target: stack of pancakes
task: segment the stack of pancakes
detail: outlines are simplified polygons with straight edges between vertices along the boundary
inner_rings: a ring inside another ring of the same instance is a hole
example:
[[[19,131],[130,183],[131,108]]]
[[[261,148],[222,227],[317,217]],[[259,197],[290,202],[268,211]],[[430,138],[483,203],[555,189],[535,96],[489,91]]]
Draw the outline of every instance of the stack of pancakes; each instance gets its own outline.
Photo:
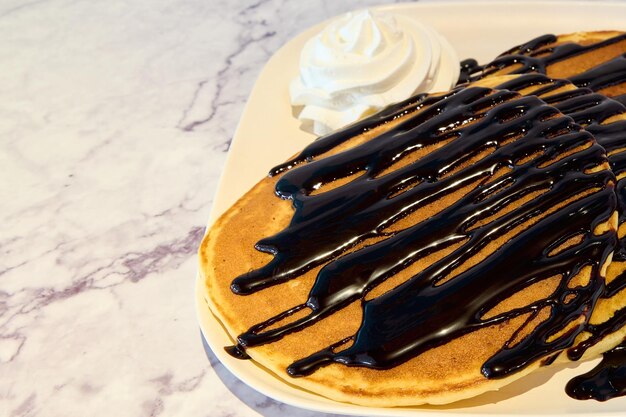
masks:
[[[374,406],[393,406],[447,403],[495,389],[556,360],[594,356],[620,343],[626,331],[618,320],[626,301],[621,275],[626,266],[620,254],[623,217],[621,151],[625,149],[626,108],[617,101],[559,78],[597,70],[583,64],[575,74],[557,72],[558,63],[524,66],[518,61],[502,59],[467,77],[471,82],[446,93],[415,96],[363,121],[315,141],[296,156],[275,168],[215,222],[200,247],[201,274],[205,280],[207,304],[234,340],[230,353],[254,360],[289,383],[336,400]],[[580,45],[567,51],[590,51],[597,65],[616,56],[588,46],[623,36],[607,32],[555,38],[563,45],[575,38]],[[621,94],[617,83],[606,81],[593,87],[617,97]],[[509,52],[531,55],[548,43],[544,41]],[[539,68],[555,71],[546,75],[501,75]],[[535,62],[550,55],[545,51],[531,57]],[[626,44],[620,40],[609,44],[625,49]],[[566,57],[564,48],[547,47]],[[604,80],[613,79],[604,68]]]

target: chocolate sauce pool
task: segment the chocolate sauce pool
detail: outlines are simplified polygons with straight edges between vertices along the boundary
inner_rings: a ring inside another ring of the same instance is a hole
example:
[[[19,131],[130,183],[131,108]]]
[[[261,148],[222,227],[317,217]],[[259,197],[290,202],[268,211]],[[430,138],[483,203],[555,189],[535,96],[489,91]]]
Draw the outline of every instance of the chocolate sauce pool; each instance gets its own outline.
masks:
[[[566,389],[567,394],[573,398],[582,400],[587,399],[594,399],[600,401],[605,401],[617,397],[626,395],[626,343],[623,343],[604,354],[601,362],[592,370],[582,375],[575,377],[567,384]]]

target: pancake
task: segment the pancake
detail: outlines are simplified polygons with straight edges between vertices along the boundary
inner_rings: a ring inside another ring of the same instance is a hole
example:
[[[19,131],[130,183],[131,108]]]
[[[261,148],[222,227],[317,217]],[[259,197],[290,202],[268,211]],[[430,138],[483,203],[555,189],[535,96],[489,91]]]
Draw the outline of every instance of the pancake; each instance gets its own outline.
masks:
[[[576,361],[584,354],[592,356],[610,349],[623,340],[626,333],[626,235],[626,107],[620,103],[603,95],[586,88],[579,88],[567,80],[554,80],[542,74],[489,76],[471,85],[483,86],[516,91],[526,95],[534,95],[557,108],[593,134],[598,143],[604,147],[607,152],[611,168],[617,178],[616,189],[618,200],[619,241],[607,271],[606,287],[595,308],[586,330],[580,336],[581,341],[568,351],[568,356]]]
[[[278,166],[217,220],[200,247],[200,269],[206,284],[207,303],[233,339],[231,355],[248,356],[286,382],[338,401],[373,406],[394,406],[447,403],[496,389],[548,363],[583,338],[591,315],[604,290],[606,269],[616,242],[617,215],[613,176],[604,150],[590,134],[556,109],[535,97],[523,97],[516,92],[471,86],[440,95],[414,97],[334,134],[319,139],[289,161]]]
[[[555,79],[567,79],[577,86],[586,87],[626,104],[626,33],[619,31],[596,31],[557,35],[544,35],[506,51],[490,63],[482,66],[478,65],[475,60],[469,59],[463,62],[461,81],[474,81],[489,76],[510,74],[541,73]]]

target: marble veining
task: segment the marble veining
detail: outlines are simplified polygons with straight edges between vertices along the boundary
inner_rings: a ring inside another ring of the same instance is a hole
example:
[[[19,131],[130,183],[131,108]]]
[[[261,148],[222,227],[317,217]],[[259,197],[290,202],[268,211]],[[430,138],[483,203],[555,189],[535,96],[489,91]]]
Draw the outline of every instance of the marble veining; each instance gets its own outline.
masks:
[[[193,295],[198,247],[230,141],[248,95],[263,64],[286,41],[309,26],[350,9],[382,3],[370,0],[291,2],[284,0],[239,1],[163,0],[142,1],[6,0],[0,2],[0,172],[0,385],[0,416],[288,416],[317,416],[322,415],[281,404],[254,391],[231,375],[210,352],[205,352],[196,321]]]
[[[386,3],[382,0],[313,0],[308,2],[280,0],[152,0],[148,1],[2,0],[0,10],[0,224],[0,417],[199,416],[260,416],[319,417],[324,415],[278,403],[251,389],[232,375],[203,345],[195,315],[194,290],[198,246],[235,127],[258,73],[274,52],[295,35],[314,24],[348,10]]]

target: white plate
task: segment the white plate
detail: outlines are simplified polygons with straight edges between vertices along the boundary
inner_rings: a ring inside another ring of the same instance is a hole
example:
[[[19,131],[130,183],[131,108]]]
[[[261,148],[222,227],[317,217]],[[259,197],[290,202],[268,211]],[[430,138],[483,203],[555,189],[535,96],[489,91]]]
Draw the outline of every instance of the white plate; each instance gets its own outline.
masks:
[[[237,360],[225,353],[223,347],[233,343],[221,325],[210,312],[203,296],[203,283],[198,278],[196,296],[199,321],[204,336],[214,353],[233,374],[259,392],[290,405],[326,412],[368,416],[423,416],[435,414],[439,416],[457,416],[466,414],[498,416],[548,415],[553,416],[624,416],[626,412],[626,396],[603,403],[570,399],[564,392],[565,383],[572,377],[590,369],[594,363],[585,363],[537,372],[496,392],[444,407],[388,408],[369,408],[336,402],[287,384],[254,362]],[[547,33],[557,34],[591,30],[609,29],[626,30],[626,4],[597,2],[584,3],[562,2],[439,2],[391,5],[379,8],[416,18],[431,25],[444,34],[456,49],[461,59],[472,57],[483,63],[515,45]],[[321,28],[323,24],[305,31],[282,47],[268,62],[259,77],[249,98],[233,140],[210,215],[209,225],[274,166],[288,158],[315,138],[299,129],[300,122],[292,116],[287,89],[288,81],[297,75],[299,53],[305,41]]]

